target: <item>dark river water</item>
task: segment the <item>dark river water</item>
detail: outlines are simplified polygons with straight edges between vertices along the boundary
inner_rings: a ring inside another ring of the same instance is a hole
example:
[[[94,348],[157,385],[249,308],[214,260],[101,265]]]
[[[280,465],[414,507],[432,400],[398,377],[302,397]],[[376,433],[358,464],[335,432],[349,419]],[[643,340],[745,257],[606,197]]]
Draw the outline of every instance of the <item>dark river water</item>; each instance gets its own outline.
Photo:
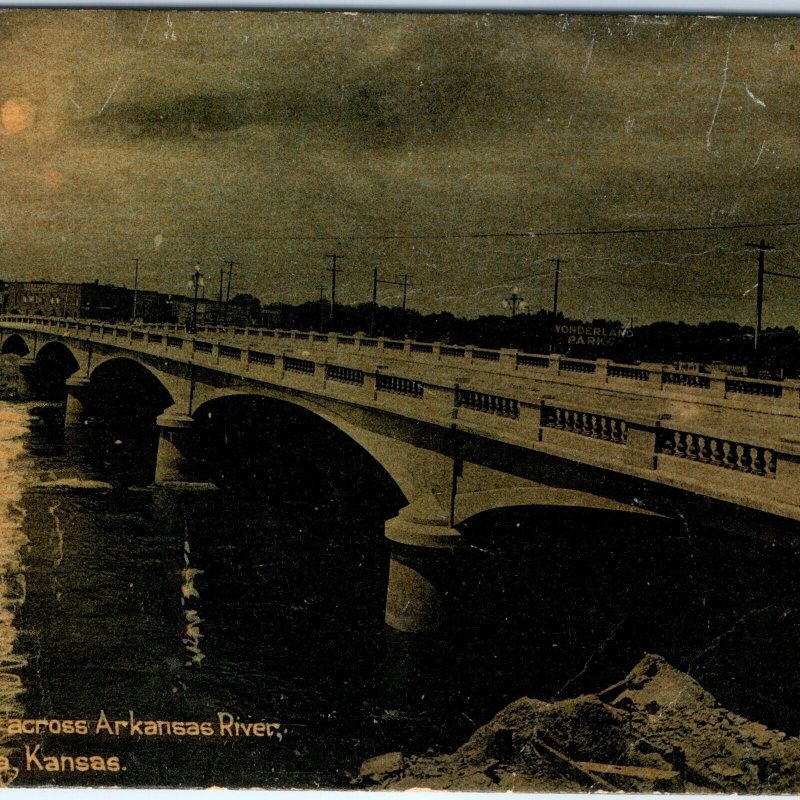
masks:
[[[339,433],[283,411],[273,419],[254,408],[235,424],[206,422],[204,452],[198,453],[223,489],[199,493],[149,489],[153,466],[153,436],[97,420],[65,432],[59,405],[0,404],[0,717],[96,721],[102,709],[109,719],[214,720],[222,710],[243,721],[278,722],[281,737],[8,736],[3,745],[13,765],[22,766],[24,747],[39,744],[44,754],[116,754],[124,772],[46,773],[21,769],[16,784],[310,787],[344,788],[365,758],[384,752],[452,749],[508,702],[523,694],[550,699],[601,689],[621,678],[645,652],[657,652],[697,678],[727,706],[791,733],[800,731],[798,557],[796,549],[737,537],[714,540],[675,526],[588,513],[520,510],[495,514],[466,528],[470,546],[453,577],[447,626],[437,636],[411,637],[389,630],[382,621],[389,556],[382,525],[404,502],[387,477]]]

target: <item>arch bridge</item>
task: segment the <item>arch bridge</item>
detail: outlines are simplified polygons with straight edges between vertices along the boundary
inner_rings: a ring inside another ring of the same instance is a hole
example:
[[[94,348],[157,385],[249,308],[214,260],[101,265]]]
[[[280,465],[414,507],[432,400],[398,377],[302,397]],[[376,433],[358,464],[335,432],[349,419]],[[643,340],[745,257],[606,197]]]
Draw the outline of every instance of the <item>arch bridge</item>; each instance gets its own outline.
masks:
[[[464,540],[458,526],[485,511],[513,506],[580,508],[673,519],[680,525],[770,537],[794,536],[800,513],[800,387],[790,382],[765,382],[712,374],[682,373],[664,365],[619,365],[532,354],[358,336],[270,330],[201,328],[191,335],[172,326],[135,326],[29,317],[0,319],[0,351],[20,355],[22,367],[67,382],[66,425],[80,421],[86,404],[115,370],[132,364],[136,392],[144,387],[159,433],[154,483],[166,486],[188,486],[194,479],[189,451],[204,405],[231,396],[265,397],[306,409],[349,436],[378,462],[397,484],[408,504],[384,526],[391,548],[386,620],[401,631],[435,629],[441,616],[440,578]]]

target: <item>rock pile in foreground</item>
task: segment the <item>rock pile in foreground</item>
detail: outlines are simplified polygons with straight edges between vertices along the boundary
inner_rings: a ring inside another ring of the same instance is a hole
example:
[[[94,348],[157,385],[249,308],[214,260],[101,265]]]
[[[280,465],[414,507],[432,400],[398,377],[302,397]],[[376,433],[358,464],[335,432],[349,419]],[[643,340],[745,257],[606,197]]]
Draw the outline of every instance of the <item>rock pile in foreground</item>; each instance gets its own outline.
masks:
[[[787,793],[800,791],[800,740],[750,721],[723,708],[694,679],[670,666],[660,656],[646,655],[623,681],[600,693],[550,703],[524,697],[508,705],[452,754],[436,756],[407,756],[398,752],[378,756],[365,762],[356,783],[363,788],[407,789],[414,788],[548,792],[582,791]]]

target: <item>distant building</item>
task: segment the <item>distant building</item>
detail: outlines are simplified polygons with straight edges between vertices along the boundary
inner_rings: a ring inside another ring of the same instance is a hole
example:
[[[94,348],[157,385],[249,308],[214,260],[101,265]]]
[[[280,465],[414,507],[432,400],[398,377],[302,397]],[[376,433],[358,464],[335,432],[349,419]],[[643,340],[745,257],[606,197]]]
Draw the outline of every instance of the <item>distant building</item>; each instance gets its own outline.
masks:
[[[0,282],[0,310],[4,313],[70,318],[88,318],[113,322],[128,321],[134,318],[146,322],[190,325],[194,312],[195,297],[176,294],[167,294],[150,290],[138,290],[134,293],[133,289],[95,282],[76,283],[37,280]],[[238,294],[220,307],[219,299],[197,297],[197,324],[227,324],[233,326],[251,326],[261,324],[261,302],[251,294]]]
[[[3,309],[5,313],[24,314],[63,317],[75,317],[82,316],[82,284],[38,280],[34,281],[15,281],[5,283]]]

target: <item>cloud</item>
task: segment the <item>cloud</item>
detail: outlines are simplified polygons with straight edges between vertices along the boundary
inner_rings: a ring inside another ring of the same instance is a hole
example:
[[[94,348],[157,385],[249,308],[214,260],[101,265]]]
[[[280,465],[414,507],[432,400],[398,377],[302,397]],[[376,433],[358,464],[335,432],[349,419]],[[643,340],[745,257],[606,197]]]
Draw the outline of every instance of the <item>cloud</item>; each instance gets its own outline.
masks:
[[[499,297],[488,291],[541,259],[558,255],[574,263],[564,269],[564,305],[617,317],[705,315],[709,304],[690,300],[687,287],[713,286],[714,295],[732,294],[728,311],[749,320],[750,306],[740,298],[753,261],[731,246],[749,234],[710,236],[412,240],[347,240],[347,234],[529,230],[690,224],[798,215],[798,143],[793,109],[800,101],[793,50],[797,20],[741,20],[732,39],[730,19],[620,17],[177,12],[153,11],[26,11],[0,15],[0,102],[24,102],[30,124],[0,139],[0,231],[0,265],[9,277],[45,273],[129,283],[131,257],[141,257],[142,283],[171,291],[186,285],[185,270],[199,257],[213,273],[224,257],[240,260],[239,286],[265,298],[299,301],[317,295],[325,255],[333,245],[344,251],[353,298],[368,295],[373,264],[386,274],[412,272],[421,288],[413,296],[418,308],[473,313],[496,309]],[[714,154],[704,148],[730,42],[729,86],[747,86],[766,108],[736,90],[723,93],[714,128]],[[547,280],[534,280],[527,300],[546,304]],[[795,303],[777,296],[770,311],[789,320]],[[337,240],[269,238],[294,235],[343,237]],[[781,244],[790,247],[797,233],[781,232]],[[707,252],[702,258],[681,259],[681,252]],[[621,289],[621,283],[645,286],[648,292]]]

